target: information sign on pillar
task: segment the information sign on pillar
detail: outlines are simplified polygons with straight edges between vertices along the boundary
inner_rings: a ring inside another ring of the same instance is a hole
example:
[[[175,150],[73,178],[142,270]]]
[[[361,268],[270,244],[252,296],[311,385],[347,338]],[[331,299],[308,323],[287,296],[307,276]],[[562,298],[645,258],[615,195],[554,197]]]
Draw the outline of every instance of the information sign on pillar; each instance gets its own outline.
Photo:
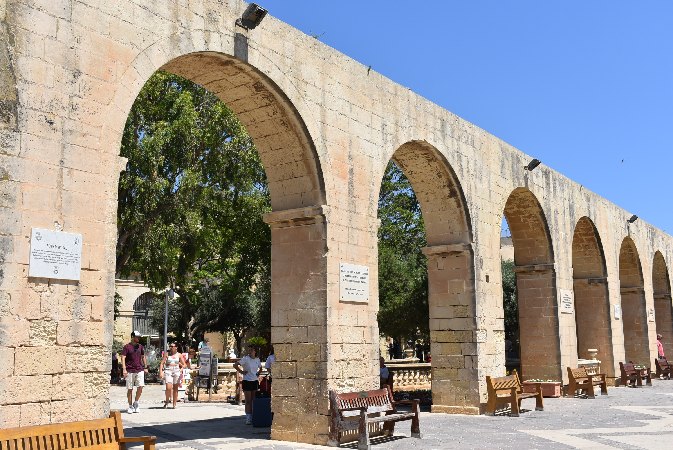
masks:
[[[71,280],[80,280],[82,245],[82,235],[78,234],[37,228],[32,228],[31,234],[29,264],[29,277]]]
[[[574,311],[574,297],[572,290],[559,289],[560,297],[561,313],[568,314],[572,314]]]
[[[345,302],[368,303],[369,299],[369,270],[368,266],[357,265],[346,263],[340,263],[340,280],[339,284],[340,296],[340,301]]]

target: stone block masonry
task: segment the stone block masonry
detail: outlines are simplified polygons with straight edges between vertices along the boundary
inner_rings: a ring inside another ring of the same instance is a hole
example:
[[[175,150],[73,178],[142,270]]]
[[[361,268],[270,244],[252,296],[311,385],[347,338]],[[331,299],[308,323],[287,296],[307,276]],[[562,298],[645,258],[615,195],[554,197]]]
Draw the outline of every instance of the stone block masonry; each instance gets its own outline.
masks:
[[[382,175],[391,158],[404,170],[417,196],[426,223],[434,412],[478,413],[486,399],[484,375],[500,376],[505,373],[504,333],[499,241],[503,214],[512,233],[521,316],[522,372],[528,377],[561,378],[587,348],[598,348],[609,374],[628,357],[653,360],[657,331],[673,340],[669,267],[673,262],[673,237],[640,220],[627,225],[630,214],[542,164],[532,172],[522,170],[531,158],[493,136],[269,15],[253,31],[234,25],[247,5],[240,0],[138,1],[0,0],[0,361],[0,427],[67,421],[76,415],[80,419],[105,417],[109,409],[107,377],[112,343],[117,187],[122,162],[119,156],[122,129],[139,90],[157,69],[187,77],[216,94],[238,115],[255,142],[267,174],[273,212],[265,217],[272,234],[272,338],[276,351],[272,438],[319,444],[328,441],[328,390],[362,390],[378,386],[378,313],[377,204]],[[79,282],[27,277],[31,227],[55,228],[83,234],[82,276]],[[340,263],[369,267],[367,302],[340,301]],[[574,304],[563,312],[559,306],[560,291],[574,292]]]

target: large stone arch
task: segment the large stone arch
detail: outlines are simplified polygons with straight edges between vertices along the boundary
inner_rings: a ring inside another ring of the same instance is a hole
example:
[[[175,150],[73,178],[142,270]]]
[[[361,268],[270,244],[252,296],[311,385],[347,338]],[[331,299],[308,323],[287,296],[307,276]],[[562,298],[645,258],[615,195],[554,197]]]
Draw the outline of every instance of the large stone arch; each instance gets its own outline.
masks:
[[[521,369],[525,378],[561,379],[561,361],[555,268],[552,244],[547,221],[539,201],[531,191],[525,188],[517,188],[510,194],[504,209],[504,214],[509,226],[513,242],[518,304],[521,356]]]
[[[630,237],[625,237],[622,242],[619,255],[619,270],[622,316],[625,356],[626,361],[649,365],[649,354],[647,317],[643,275],[638,251],[634,242]]]
[[[433,412],[479,413],[479,381],[477,363],[474,274],[472,240],[469,213],[459,180],[446,159],[431,145],[424,141],[410,141],[397,148],[392,158],[409,180],[420,205],[426,229],[427,247],[422,250],[428,259],[428,287],[429,325],[431,339]]]
[[[657,333],[662,335],[662,341],[665,351],[673,352],[673,307],[671,295],[671,286],[668,268],[662,253],[658,250],[653,257],[653,270],[652,277],[654,301],[656,328]]]
[[[609,295],[607,281],[607,271],[602,243],[597,229],[592,220],[585,216],[578,221],[573,235],[572,250],[573,285],[575,305],[575,316],[577,339],[577,352],[579,358],[590,358],[587,349],[592,348],[598,348],[598,358],[607,372],[607,376],[614,376],[614,371],[610,317]]]
[[[327,304],[326,221],[324,215],[325,192],[320,162],[312,139],[300,115],[288,97],[276,83],[258,69],[235,56],[213,51],[196,51],[175,55],[192,47],[178,47],[155,51],[154,57],[137,57],[136,61],[154,61],[128,70],[114,102],[115,111],[128,114],[132,105],[128,92],[138,92],[156,69],[176,74],[197,83],[216,95],[236,114],[252,138],[265,169],[273,211],[263,218],[271,226],[271,338],[279,366],[295,367],[298,359],[304,359],[299,370],[274,370],[274,421],[271,434],[275,439],[315,441],[315,436],[305,430],[318,430],[326,434],[328,418],[319,399],[327,397]],[[117,123],[111,123],[105,133],[115,137],[110,142],[119,142],[122,137],[115,134],[122,117],[118,113]],[[170,60],[164,61],[158,56],[172,55]],[[160,42],[170,46],[172,38]],[[292,388],[301,384],[303,389]]]

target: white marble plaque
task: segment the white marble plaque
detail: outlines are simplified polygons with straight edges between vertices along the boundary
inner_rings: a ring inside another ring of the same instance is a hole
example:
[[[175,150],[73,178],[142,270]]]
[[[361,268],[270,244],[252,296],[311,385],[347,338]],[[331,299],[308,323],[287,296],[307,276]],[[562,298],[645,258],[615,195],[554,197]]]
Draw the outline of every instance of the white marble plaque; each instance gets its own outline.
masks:
[[[573,291],[569,290],[559,289],[560,297],[561,313],[568,314],[572,314],[574,311],[574,300]]]
[[[340,263],[340,301],[346,301],[367,303],[369,299],[369,267],[345,263]]]
[[[649,308],[648,311],[648,322],[655,322],[655,312],[654,308]]]
[[[80,280],[81,259],[82,251],[82,235],[37,228],[32,228],[29,263],[29,277],[72,280]]]
[[[622,305],[614,305],[614,317],[616,320],[620,320],[622,315],[621,306]]]

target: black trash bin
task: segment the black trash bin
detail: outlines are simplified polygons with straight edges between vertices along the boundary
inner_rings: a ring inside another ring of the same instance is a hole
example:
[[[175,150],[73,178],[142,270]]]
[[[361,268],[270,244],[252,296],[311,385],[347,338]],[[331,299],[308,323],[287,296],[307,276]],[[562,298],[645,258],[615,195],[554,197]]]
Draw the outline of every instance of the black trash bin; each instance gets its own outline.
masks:
[[[253,401],[253,406],[252,423],[253,427],[270,427],[272,423],[271,404],[271,397],[256,397]]]

